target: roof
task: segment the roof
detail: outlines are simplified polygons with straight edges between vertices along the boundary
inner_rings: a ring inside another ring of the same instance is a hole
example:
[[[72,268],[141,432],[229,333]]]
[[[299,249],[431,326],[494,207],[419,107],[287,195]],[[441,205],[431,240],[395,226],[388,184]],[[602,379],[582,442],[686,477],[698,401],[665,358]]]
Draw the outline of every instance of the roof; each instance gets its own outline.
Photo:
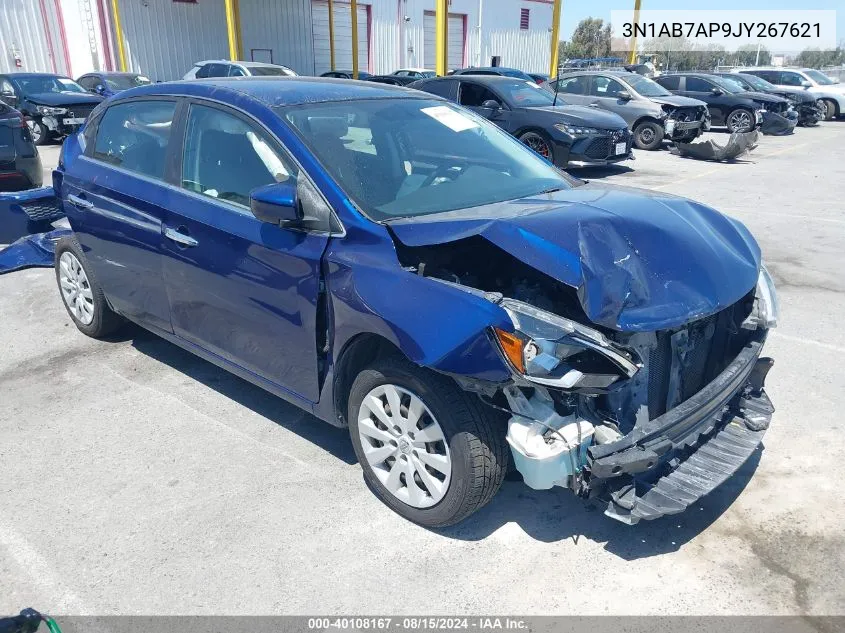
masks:
[[[403,87],[371,82],[364,82],[344,79],[309,77],[232,77],[170,82],[148,85],[131,89],[121,94],[129,97],[145,95],[181,95],[210,96],[228,92],[232,96],[245,95],[271,106],[281,106],[334,101],[346,101],[363,99],[416,98],[429,99],[433,97]]]
[[[611,75],[625,77],[629,77],[633,75],[642,76],[637,73],[624,70],[616,69],[563,69],[562,74],[569,75]]]
[[[240,60],[216,59],[209,60],[203,60],[195,62],[192,66],[198,66],[211,63],[236,64],[245,67],[250,67],[269,66],[287,68],[287,67],[283,65],[267,62]],[[126,73],[130,75],[134,73]]]
[[[430,69],[421,67],[406,67],[398,69],[393,73],[402,71],[425,72],[435,72],[434,69]]]
[[[93,75],[109,77],[124,76],[134,77],[135,76],[141,76],[143,73],[131,72],[107,71],[93,70],[80,76],[86,76]]]
[[[492,84],[519,81],[525,81],[518,77],[514,77],[501,75],[476,75],[469,73],[465,74],[421,79],[420,82],[434,82],[444,80],[456,80],[459,76],[461,81],[472,81],[480,83],[488,83]]]
[[[0,73],[4,76],[12,78],[39,77],[59,77],[69,79],[71,78],[61,74],[55,73],[26,72],[10,72],[8,73]]]
[[[459,73],[464,73],[472,71],[486,71],[503,72],[507,71],[518,72],[522,73],[523,71],[515,68],[498,66],[494,67],[490,66],[488,67],[469,67],[456,70],[456,74]]]

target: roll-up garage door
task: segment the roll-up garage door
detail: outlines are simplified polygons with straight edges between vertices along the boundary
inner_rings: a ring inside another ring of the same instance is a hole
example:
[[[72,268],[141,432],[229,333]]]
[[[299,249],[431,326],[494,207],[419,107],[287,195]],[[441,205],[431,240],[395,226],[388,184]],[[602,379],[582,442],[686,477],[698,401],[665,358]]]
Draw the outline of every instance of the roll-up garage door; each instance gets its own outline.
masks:
[[[447,61],[449,69],[463,68],[464,64],[465,22],[464,15],[456,14],[449,14],[448,21],[448,50]],[[434,12],[424,12],[424,67],[434,70],[436,63],[436,46],[435,39],[436,25]]]
[[[334,0],[333,5],[333,19],[335,54],[335,69],[340,70],[352,70],[352,33],[350,4]],[[317,75],[330,70],[329,26],[328,21],[328,3],[321,0],[312,0],[312,24],[314,45],[315,71]],[[366,72],[369,68],[369,47],[368,16],[369,6],[358,2],[357,7],[358,49],[358,69]]]

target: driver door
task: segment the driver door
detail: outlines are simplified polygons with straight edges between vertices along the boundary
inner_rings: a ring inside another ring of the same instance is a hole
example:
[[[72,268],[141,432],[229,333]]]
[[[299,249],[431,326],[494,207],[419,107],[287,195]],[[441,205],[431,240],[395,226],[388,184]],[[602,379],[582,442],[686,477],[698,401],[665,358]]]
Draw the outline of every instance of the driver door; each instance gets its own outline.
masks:
[[[467,108],[486,118],[506,131],[511,132],[512,124],[512,118],[510,110],[501,97],[485,86],[471,81],[461,80],[458,91],[458,103]],[[484,107],[483,103],[494,101],[500,106],[497,108]]]

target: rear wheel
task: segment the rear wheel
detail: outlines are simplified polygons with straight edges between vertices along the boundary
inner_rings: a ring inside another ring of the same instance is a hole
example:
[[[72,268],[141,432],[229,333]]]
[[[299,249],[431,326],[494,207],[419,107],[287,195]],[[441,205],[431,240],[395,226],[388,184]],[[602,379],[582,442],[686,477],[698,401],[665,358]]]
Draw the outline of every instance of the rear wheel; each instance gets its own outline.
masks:
[[[77,241],[73,238],[63,238],[57,243],[55,255],[55,273],[62,300],[69,315],[78,329],[85,334],[94,338],[103,337],[117,329],[122,323],[122,318],[112,311],[105,300],[102,289],[87,262]]]
[[[548,138],[540,132],[532,131],[528,131],[519,136],[519,140],[534,151],[548,160],[553,161],[552,145]]]
[[[507,469],[508,457],[504,423],[481,408],[477,398],[461,390],[453,380],[414,365],[398,356],[378,360],[372,368],[362,371],[355,380],[350,391],[348,416],[351,438],[366,481],[383,502],[405,518],[427,527],[443,527],[459,522],[487,503],[499,489]]]
[[[664,133],[663,127],[657,123],[650,121],[644,121],[635,126],[633,133],[633,141],[637,148],[645,150],[654,150],[660,147],[663,141]]]
[[[754,129],[755,123],[754,112],[745,108],[737,108],[730,112],[726,120],[726,126],[729,132],[734,133],[742,133],[749,132]]]

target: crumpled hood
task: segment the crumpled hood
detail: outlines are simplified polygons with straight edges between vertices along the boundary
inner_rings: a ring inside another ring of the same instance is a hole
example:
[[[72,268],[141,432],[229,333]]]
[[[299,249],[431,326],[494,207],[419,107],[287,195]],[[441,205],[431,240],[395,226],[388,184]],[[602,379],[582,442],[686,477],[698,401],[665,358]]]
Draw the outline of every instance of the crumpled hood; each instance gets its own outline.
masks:
[[[767,103],[782,103],[787,100],[783,97],[771,94],[753,91],[747,91],[738,94],[740,96],[753,99],[753,100]]]
[[[650,100],[662,105],[669,105],[679,107],[696,107],[707,106],[706,102],[696,99],[678,95],[670,95],[672,96],[653,97],[649,97]]]
[[[561,106],[543,106],[527,107],[523,109],[535,112],[542,112],[554,115],[562,122],[575,125],[608,129],[617,129],[627,127],[625,121],[617,114],[596,108],[573,105],[565,105]]]
[[[666,194],[630,188],[589,184],[570,190],[458,211],[392,221],[388,224],[400,242],[408,246],[434,245],[479,235],[534,268],[575,289],[584,311],[591,322],[622,331],[650,331],[675,327],[716,312],[736,302],[755,287],[759,272],[761,250],[745,226],[702,204]]]
[[[65,92],[58,93],[54,92],[28,94],[26,99],[35,104],[52,106],[95,105],[102,101],[103,97],[87,93]]]

